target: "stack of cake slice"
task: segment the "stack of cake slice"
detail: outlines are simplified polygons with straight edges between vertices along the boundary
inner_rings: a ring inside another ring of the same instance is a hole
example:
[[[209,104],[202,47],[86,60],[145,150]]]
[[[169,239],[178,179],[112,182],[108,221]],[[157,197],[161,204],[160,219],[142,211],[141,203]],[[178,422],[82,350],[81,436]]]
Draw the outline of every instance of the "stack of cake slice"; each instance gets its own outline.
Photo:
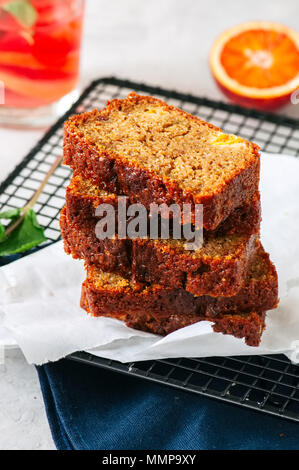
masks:
[[[234,135],[226,134],[212,125],[154,98],[131,94],[124,100],[112,100],[104,110],[74,116],[65,123],[64,150],[64,162],[73,169],[74,174],[66,193],[66,205],[61,213],[60,224],[66,253],[85,260],[87,277],[82,286],[81,306],[92,315],[113,317],[124,321],[131,327],[164,335],[180,328],[202,320],[212,321],[214,330],[244,339],[248,345],[258,346],[265,324],[265,313],[276,306],[278,301],[277,273],[259,239],[260,217],[259,175],[260,159],[257,146]],[[178,205],[183,210],[186,203],[191,210],[190,222],[196,223],[196,206],[202,204],[203,243],[201,247],[187,251],[185,239],[140,237],[134,238],[120,236],[117,220],[119,196],[126,197],[126,204],[142,204],[149,213],[154,205]],[[100,219],[97,209],[106,203],[116,210],[116,233],[110,238],[98,237],[96,226]]]

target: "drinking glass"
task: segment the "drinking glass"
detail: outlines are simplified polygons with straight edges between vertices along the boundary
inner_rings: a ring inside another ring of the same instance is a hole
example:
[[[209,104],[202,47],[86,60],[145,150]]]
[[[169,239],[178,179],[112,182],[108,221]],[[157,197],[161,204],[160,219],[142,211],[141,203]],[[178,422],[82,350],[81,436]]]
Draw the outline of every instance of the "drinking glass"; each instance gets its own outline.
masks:
[[[78,93],[76,89],[79,76],[79,66],[82,26],[84,9],[84,0],[0,0],[0,124],[26,126],[44,126],[50,124],[53,119],[64,112],[76,98]]]

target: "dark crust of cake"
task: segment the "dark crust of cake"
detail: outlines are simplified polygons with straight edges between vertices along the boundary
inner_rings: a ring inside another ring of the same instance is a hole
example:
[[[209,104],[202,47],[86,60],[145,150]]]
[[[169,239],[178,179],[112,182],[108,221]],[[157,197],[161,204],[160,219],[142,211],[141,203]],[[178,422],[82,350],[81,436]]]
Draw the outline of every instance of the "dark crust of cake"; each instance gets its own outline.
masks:
[[[92,194],[82,194],[82,192],[76,183],[76,178],[73,178],[66,191],[66,207],[68,219],[77,223],[81,226],[95,225],[98,219],[95,215],[95,209],[102,204],[111,204],[115,209],[117,215],[117,195],[113,193],[108,193],[104,195]],[[204,236],[220,233],[227,234],[249,234],[258,233],[261,219],[261,212],[260,195],[257,191],[250,200],[245,202],[242,206],[238,207],[219,225],[215,231],[204,231]]]
[[[85,113],[71,117],[65,124],[63,149],[64,157],[64,163],[73,169],[75,175],[80,175],[92,181],[92,183],[109,192],[127,195],[131,203],[141,203],[149,210],[151,203],[171,205],[175,203],[181,206],[185,203],[190,203],[193,210],[195,204],[203,204],[203,222],[205,230],[214,230],[236,208],[241,206],[253,196],[258,190],[260,165],[259,150],[257,145],[244,141],[255,157],[246,168],[234,173],[226,183],[218,186],[217,191],[209,195],[194,194],[191,190],[182,189],[176,182],[165,177],[159,177],[151,170],[139,167],[111,152],[103,151],[99,152],[95,146],[85,140],[78,130],[80,123],[84,122],[93,114],[100,118],[109,115],[110,109],[116,109],[124,103],[120,100],[113,100],[102,112],[95,110],[90,113]],[[150,103],[159,103],[171,110],[175,108],[153,98],[134,95],[135,100],[146,100]],[[192,120],[196,120],[212,129],[221,131],[214,126],[178,109],[177,112]]]
[[[195,295],[199,296],[207,294],[211,296],[231,296],[236,294],[243,285],[247,274],[249,263],[256,249],[256,235],[252,235],[244,240],[236,256],[214,259],[206,262],[199,258],[192,258],[188,251],[178,253],[174,248],[161,249],[155,240],[133,240],[132,263],[132,276],[134,281],[160,285],[175,288],[183,288]]]
[[[60,223],[60,227],[64,245],[65,252],[72,255],[74,259],[86,259],[89,263],[94,264],[99,267],[104,271],[117,273],[127,277],[131,277],[131,257],[132,249],[130,240],[110,239],[99,240],[95,234],[94,227],[82,231],[74,224],[70,224],[66,216],[65,208],[61,210]]]
[[[63,218],[61,225],[66,251],[77,258],[84,258],[90,263],[95,263],[101,270],[119,273],[125,277],[139,282],[156,283],[171,287],[184,287],[195,295],[234,295],[241,287],[246,275],[248,262],[254,249],[254,238],[248,235],[258,233],[260,218],[260,200],[259,193],[255,194],[252,200],[234,211],[219,227],[216,231],[204,232],[204,238],[223,234],[234,235],[237,225],[239,234],[245,233],[249,236],[244,239],[243,248],[229,259],[215,259],[208,263],[204,263],[202,258],[192,258],[187,250],[183,253],[168,247],[162,246],[152,240],[120,240],[116,238],[112,240],[98,240],[95,234],[95,228],[99,218],[95,216],[95,210],[100,204],[107,203],[113,205],[117,211],[117,196],[112,193],[98,193],[94,187],[92,191],[82,191],[80,185],[84,184],[84,180],[73,178],[66,192],[66,207],[63,211],[67,216],[67,221]]]
[[[220,333],[227,334],[240,338],[244,338],[247,345],[252,346],[258,346],[260,342],[262,334],[265,328],[265,312],[255,313],[257,312],[250,312],[246,314],[222,314],[215,317],[203,316],[199,314],[181,313],[182,314],[171,313],[167,316],[163,316],[149,311],[137,312],[117,310],[110,313],[108,309],[100,309],[94,301],[90,294],[88,286],[84,283],[82,287],[81,303],[81,307],[94,316],[105,316],[117,319],[125,322],[128,327],[164,336],[171,333],[176,330],[193,324],[200,321],[209,321],[213,322],[213,330]]]
[[[207,318],[214,318],[225,314],[230,316],[240,312],[249,313],[254,310],[259,312],[275,308],[278,302],[278,285],[276,271],[267,254],[260,245],[256,254],[259,263],[262,267],[263,275],[251,273],[246,280],[244,287],[234,296],[228,297],[214,297],[206,295],[196,297],[184,289],[178,289],[164,288],[159,285],[145,286],[138,283],[123,282],[121,287],[113,282],[108,285],[97,283],[97,276],[98,270],[93,266],[87,266],[87,278],[84,283],[85,290],[90,310],[93,314],[98,315],[107,313],[116,314],[120,312],[134,315],[144,313],[152,315],[157,315],[161,318],[167,318],[172,315],[194,315]]]
[[[81,258],[105,271],[117,273],[133,281],[152,284],[159,284],[164,287],[183,288],[195,295],[226,296],[235,295],[242,287],[247,274],[249,262],[256,250],[256,234],[244,238],[237,251],[226,257],[222,258],[217,257],[208,261],[199,257],[192,257],[187,250],[179,251],[155,240],[129,239],[121,240],[117,238],[104,240],[99,240],[95,233],[95,225],[86,224],[83,228],[74,218],[75,222],[70,222],[66,214],[66,208],[61,211],[60,226],[66,252],[72,254],[74,258]]]

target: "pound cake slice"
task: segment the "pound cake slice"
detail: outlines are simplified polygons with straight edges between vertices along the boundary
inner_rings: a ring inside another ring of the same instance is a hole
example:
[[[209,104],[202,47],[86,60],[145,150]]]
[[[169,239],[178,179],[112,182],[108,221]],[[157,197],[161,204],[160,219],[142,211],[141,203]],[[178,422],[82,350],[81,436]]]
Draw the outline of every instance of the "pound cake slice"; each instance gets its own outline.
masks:
[[[159,285],[145,286],[141,284],[131,282],[116,274],[106,273],[93,266],[87,265],[87,276],[82,288],[82,307],[95,316],[108,316],[124,320],[130,326],[160,334],[167,334],[174,330],[202,320],[208,320],[214,322],[214,330],[222,332],[232,334],[238,337],[245,337],[247,344],[258,345],[263,328],[264,320],[264,312],[275,307],[278,301],[277,275],[274,266],[260,244],[259,244],[244,286],[236,296],[227,297],[194,296],[183,289],[164,288]]]
[[[66,252],[74,257],[84,259],[102,270],[120,274],[124,277],[133,281],[149,284],[159,284],[164,287],[179,288],[184,288],[195,295],[228,296],[236,294],[243,285],[248,269],[248,264],[256,249],[257,234],[247,235],[225,235],[219,234],[205,238],[202,248],[192,251],[186,250],[184,240],[122,239],[118,238],[99,240],[96,235],[95,223],[83,225],[69,220],[65,208],[61,211],[60,226]]]
[[[241,288],[246,275],[248,262],[255,247],[254,243],[259,229],[260,215],[260,204],[259,193],[255,194],[253,199],[240,208],[235,209],[233,213],[222,223],[216,231],[204,231],[204,244],[202,249],[191,252],[186,250],[182,240],[152,240],[148,239],[120,240],[117,237],[111,240],[99,240],[96,236],[96,225],[99,219],[95,214],[96,208],[105,203],[112,204],[117,214],[118,195],[101,190],[86,179],[78,176],[72,178],[66,193],[66,208],[62,210],[60,224],[66,252],[77,258],[83,258],[103,270],[118,273],[125,277],[139,282],[154,283],[172,287],[183,287],[197,295],[233,295]],[[234,232],[237,224],[239,233]]]
[[[180,204],[189,203],[194,210],[194,204],[203,204],[203,224],[205,229],[213,230],[236,209],[251,199],[258,190],[260,160],[258,146],[234,135],[224,133],[218,128],[196,117],[152,97],[138,95],[133,93],[123,100],[112,100],[103,111],[96,110],[71,117],[65,124],[64,139],[64,163],[70,166],[76,175],[81,175],[89,179],[100,188],[114,193],[127,195],[132,203],[138,202],[150,210],[150,203]]]
[[[113,313],[107,312],[103,312],[94,316],[111,317],[125,322],[128,327],[164,336],[184,327],[189,326],[200,321],[213,321],[212,327],[215,332],[232,335],[238,338],[244,338],[247,345],[257,347],[260,342],[262,334],[265,328],[265,322],[266,312],[260,312],[240,313],[235,315],[225,314],[221,315],[216,318],[205,317],[200,315],[184,313],[178,314],[170,314],[169,316],[159,317],[157,315],[147,312],[139,312],[133,313],[129,310],[125,312],[117,311]],[[89,306],[87,289],[83,285],[81,297],[81,307],[89,313],[93,314]]]
[[[67,215],[70,221],[76,222],[81,226],[94,226],[97,221],[95,214],[96,208],[102,204],[108,204],[112,205],[117,213],[118,201],[118,195],[100,189],[89,180],[79,175],[72,178],[66,190],[66,205]],[[213,233],[238,234],[248,234],[258,233],[260,224],[261,216],[260,194],[257,191],[250,200],[246,201],[242,206],[238,207],[213,231],[204,231],[205,236]]]
[[[63,240],[65,253],[72,255],[74,259],[84,259],[91,264],[94,264],[101,269],[108,272],[117,273],[130,278],[132,274],[131,258],[132,254],[132,244],[131,240],[117,238],[100,240],[96,237],[94,225],[91,229],[88,225],[82,228],[74,222],[70,222],[66,214],[66,206],[61,211],[59,220],[61,233]]]

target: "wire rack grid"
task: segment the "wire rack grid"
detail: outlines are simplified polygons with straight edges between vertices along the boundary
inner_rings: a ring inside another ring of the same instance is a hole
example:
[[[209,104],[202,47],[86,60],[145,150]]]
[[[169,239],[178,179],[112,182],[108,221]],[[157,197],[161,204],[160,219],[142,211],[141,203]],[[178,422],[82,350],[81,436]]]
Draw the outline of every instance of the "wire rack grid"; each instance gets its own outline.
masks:
[[[105,106],[107,100],[124,97],[132,91],[153,95],[217,125],[227,132],[238,134],[257,143],[265,151],[299,156],[299,121],[284,116],[265,113],[199,97],[114,78],[106,78],[93,81],[68,112],[54,125],[0,186],[0,211],[16,207],[23,207],[31,198],[56,158],[62,154],[63,122],[69,115]],[[206,396],[275,415],[295,421],[299,421],[299,368],[282,355],[234,357],[186,358],[136,362],[127,364],[101,358],[82,352],[77,352],[68,357],[73,360],[127,374]],[[71,177],[71,170],[61,164],[48,181],[35,207],[39,223],[45,228],[45,234],[48,240],[41,248],[60,239],[59,214],[65,203],[65,189]],[[0,264],[4,264],[29,253],[24,253],[17,256],[2,258]]]

